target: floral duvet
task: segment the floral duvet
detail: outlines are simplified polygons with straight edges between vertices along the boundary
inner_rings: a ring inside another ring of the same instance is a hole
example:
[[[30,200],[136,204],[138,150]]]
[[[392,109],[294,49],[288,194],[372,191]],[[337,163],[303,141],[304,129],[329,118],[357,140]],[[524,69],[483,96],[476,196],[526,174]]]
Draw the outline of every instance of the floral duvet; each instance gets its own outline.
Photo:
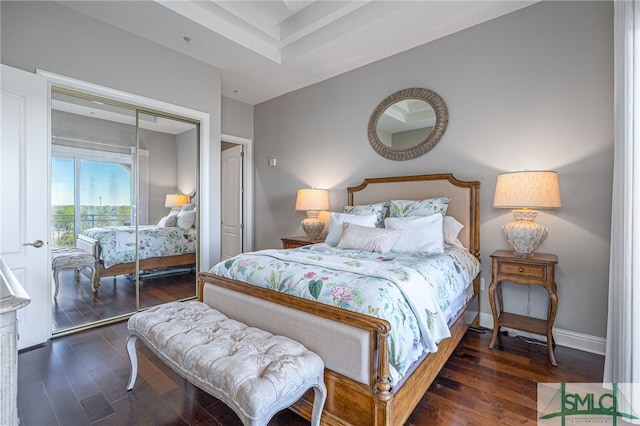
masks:
[[[185,229],[178,227],[161,228],[154,225],[141,225],[139,229],[139,235],[140,259],[145,259],[192,253],[196,252],[196,228]],[[136,258],[135,244],[136,240],[135,227],[129,226],[112,226],[114,227],[92,228],[84,231],[83,235],[98,240],[101,250],[100,259],[106,269],[117,264],[135,262]]]
[[[465,303],[469,294],[470,284],[479,271],[479,261],[466,250],[458,247],[446,245],[444,254],[437,255],[421,253],[374,253],[366,251],[341,249],[325,244],[316,244],[288,250],[264,250],[240,255],[216,265],[209,271],[215,274],[346,309],[386,319],[392,325],[389,340],[389,354],[393,382],[403,376],[413,362],[425,352],[435,352],[439,341],[450,336],[447,323]]]

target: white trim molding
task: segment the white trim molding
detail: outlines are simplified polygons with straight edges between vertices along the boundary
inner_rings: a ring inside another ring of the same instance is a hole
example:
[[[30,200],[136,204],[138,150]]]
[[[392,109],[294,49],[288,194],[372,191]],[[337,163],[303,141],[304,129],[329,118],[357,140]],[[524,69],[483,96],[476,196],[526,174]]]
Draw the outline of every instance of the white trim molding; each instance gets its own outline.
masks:
[[[553,328],[553,333],[556,344],[562,346],[600,355],[605,355],[606,339],[601,337],[593,336],[557,328]],[[546,336],[540,336],[532,333],[528,333],[502,326],[502,330],[526,337],[531,337],[546,342]],[[480,313],[480,325],[493,331],[493,315],[486,313]]]

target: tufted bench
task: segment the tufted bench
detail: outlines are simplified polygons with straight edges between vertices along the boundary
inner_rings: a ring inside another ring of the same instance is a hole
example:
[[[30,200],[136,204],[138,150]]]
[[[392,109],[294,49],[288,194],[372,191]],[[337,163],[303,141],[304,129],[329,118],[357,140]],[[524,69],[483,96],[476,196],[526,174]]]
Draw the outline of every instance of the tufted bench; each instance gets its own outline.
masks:
[[[94,284],[95,270],[95,259],[93,255],[85,252],[81,249],[77,248],[54,248],[52,251],[52,267],[55,286],[54,298],[56,298],[59,290],[59,272],[64,269],[75,269],[76,277],[77,281],[79,278],[79,270],[82,268],[89,268],[91,271],[91,280],[93,292],[96,292],[99,285]]]
[[[235,411],[245,425],[266,425],[273,415],[297,401],[308,389],[313,388],[315,392],[311,424],[315,426],[320,424],[321,413],[326,399],[326,388],[324,384],[324,363],[319,356],[305,348],[302,344],[283,336],[274,335],[258,328],[251,327],[227,317],[200,301],[167,303],[133,315],[128,322],[129,337],[127,341],[127,348],[131,363],[131,374],[127,389],[133,389],[137,374],[137,358],[135,344],[138,337],[164,362],[188,381],[222,401]]]

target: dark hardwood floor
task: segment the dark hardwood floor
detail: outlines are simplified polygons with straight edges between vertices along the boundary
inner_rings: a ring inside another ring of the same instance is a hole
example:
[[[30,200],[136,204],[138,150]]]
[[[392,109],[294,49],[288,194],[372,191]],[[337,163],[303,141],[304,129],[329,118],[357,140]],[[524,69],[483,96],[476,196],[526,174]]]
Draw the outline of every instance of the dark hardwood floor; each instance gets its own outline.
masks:
[[[65,269],[60,272],[60,288],[57,298],[52,301],[53,323],[53,332],[57,332],[98,321],[135,312],[136,308],[136,299],[135,282],[122,275],[102,278],[100,286],[97,293],[93,293],[89,279],[81,273],[77,280],[73,269]],[[176,274],[148,276],[143,279],[140,291],[140,304],[142,308],[154,306],[165,302],[179,300],[195,296],[197,276],[194,271]]]
[[[125,347],[127,334],[126,323],[122,322],[51,340],[47,346],[23,352],[18,356],[19,372],[18,407],[22,426],[129,425],[241,425],[239,419],[225,405],[186,382],[161,362],[143,345],[139,345],[139,374],[134,390],[127,392],[125,388],[130,369]],[[536,384],[544,382],[601,382],[604,360],[602,356],[558,346],[555,351],[558,367],[550,366],[545,347],[526,343],[515,337],[501,336],[493,350],[488,349],[490,334],[469,331],[446,365],[407,421],[406,425],[536,425]],[[269,423],[273,426],[310,424],[288,410],[283,410]]]

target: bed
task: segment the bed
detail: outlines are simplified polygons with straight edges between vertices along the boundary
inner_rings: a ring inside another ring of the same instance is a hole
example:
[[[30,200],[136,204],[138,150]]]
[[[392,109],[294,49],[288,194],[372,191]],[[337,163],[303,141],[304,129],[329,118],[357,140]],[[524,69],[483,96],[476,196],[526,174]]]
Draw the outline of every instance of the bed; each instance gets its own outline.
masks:
[[[195,211],[191,211],[183,217],[188,218],[185,226],[166,226],[164,222],[160,225],[139,225],[137,236],[135,226],[113,226],[87,229],[77,236],[75,246],[92,255],[96,259],[95,263],[94,288],[98,288],[102,277],[136,273],[136,258],[139,252],[139,271],[146,271],[159,268],[165,268],[183,266],[195,267],[196,259],[197,234],[196,228],[191,224],[195,223]],[[136,250],[136,236],[138,241],[139,250]]]
[[[405,422],[459,342],[471,323],[477,322],[478,306],[479,276],[475,272],[462,307],[447,323],[449,336],[437,340],[437,349],[420,353],[406,365],[400,366],[395,358],[397,352],[392,319],[375,317],[377,306],[369,312],[355,312],[335,306],[264,288],[239,280],[218,275],[223,263],[214,266],[215,274],[208,272],[199,274],[199,298],[232,318],[299,341],[321,356],[326,364],[325,382],[329,391],[322,422],[328,425],[361,424],[366,425],[400,425]],[[450,198],[446,214],[464,225],[458,236],[459,242],[475,259],[479,259],[479,182],[458,181],[452,174],[428,175],[367,179],[359,186],[348,188],[348,205],[353,206],[370,205],[391,200],[420,200],[445,196]],[[312,395],[308,394],[291,408],[309,420],[312,406]],[[291,256],[303,255],[295,253],[332,250],[319,245],[290,250]]]

